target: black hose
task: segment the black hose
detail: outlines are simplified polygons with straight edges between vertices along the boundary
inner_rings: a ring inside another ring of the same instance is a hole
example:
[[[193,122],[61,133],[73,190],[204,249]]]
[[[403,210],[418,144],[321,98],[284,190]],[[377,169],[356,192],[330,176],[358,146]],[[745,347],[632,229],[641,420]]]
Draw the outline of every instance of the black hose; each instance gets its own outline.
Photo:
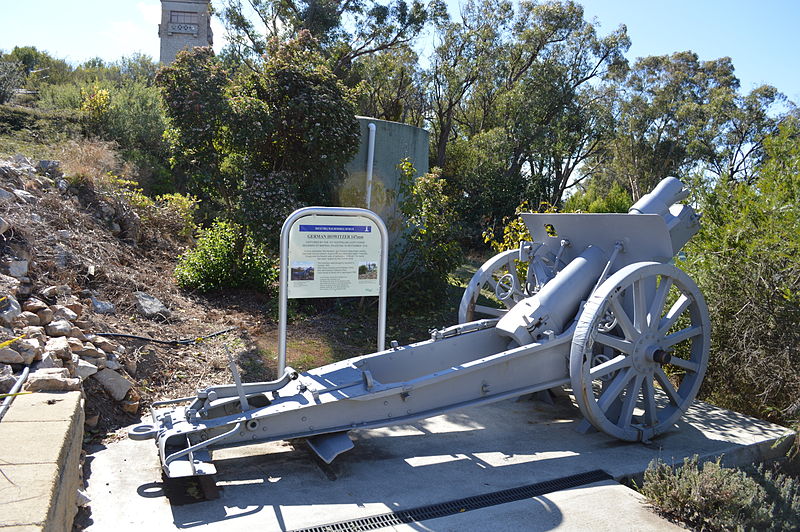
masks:
[[[175,340],[161,340],[137,335],[118,333],[95,333],[96,336],[111,337],[127,338],[140,340],[148,342],[174,346],[195,344],[210,338],[218,336],[232,331],[239,328],[234,326],[207,335],[191,338],[187,338]]]

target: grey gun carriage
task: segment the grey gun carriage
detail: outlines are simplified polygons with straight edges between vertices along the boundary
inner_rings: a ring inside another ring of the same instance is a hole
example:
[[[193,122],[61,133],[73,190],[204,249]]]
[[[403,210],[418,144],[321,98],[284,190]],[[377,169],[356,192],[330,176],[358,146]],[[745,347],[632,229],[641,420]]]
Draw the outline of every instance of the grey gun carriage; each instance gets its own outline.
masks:
[[[151,419],[129,429],[130,439],[155,439],[166,477],[205,475],[216,473],[210,454],[212,449],[268,441],[304,438],[326,463],[353,447],[348,431],[401,424],[459,409],[565,386],[569,386],[584,418],[581,429],[596,429],[624,441],[646,441],[670,429],[695,398],[707,366],[710,326],[706,304],[695,283],[670,261],[699,228],[699,217],[690,206],[678,203],[688,196],[679,179],[667,178],[632,206],[628,214],[522,214],[533,240],[487,260],[470,282],[461,301],[458,325],[433,331],[429,340],[352,358],[300,373],[288,367],[275,382],[242,383],[232,362],[234,384],[208,387],[195,396],[152,404]]]

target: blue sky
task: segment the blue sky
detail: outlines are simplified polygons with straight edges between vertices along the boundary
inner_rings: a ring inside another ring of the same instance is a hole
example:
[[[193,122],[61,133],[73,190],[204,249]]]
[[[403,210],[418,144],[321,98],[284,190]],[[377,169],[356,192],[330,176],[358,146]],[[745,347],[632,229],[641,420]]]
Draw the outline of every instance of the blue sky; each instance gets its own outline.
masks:
[[[602,34],[625,23],[632,41],[629,58],[693,50],[704,60],[730,55],[745,92],[763,83],[773,84],[795,102],[800,102],[800,0],[583,0],[587,18],[596,18]],[[96,56],[111,60],[138,52],[158,57],[157,27],[160,10],[160,0],[0,0],[0,50],[8,51],[16,45],[33,45],[74,63]],[[214,27],[217,48],[223,43],[223,29],[215,22]],[[458,0],[449,0],[450,6],[458,6]]]

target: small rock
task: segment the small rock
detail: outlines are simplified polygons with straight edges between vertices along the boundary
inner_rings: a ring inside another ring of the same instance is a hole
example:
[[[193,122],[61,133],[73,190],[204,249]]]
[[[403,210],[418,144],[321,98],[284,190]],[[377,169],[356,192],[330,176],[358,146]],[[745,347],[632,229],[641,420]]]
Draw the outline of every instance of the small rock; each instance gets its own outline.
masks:
[[[0,349],[0,363],[5,364],[22,364],[24,360],[21,354],[15,350],[7,347]]]
[[[6,190],[7,189],[0,188],[0,203],[7,203],[13,201],[16,197],[14,194]]]
[[[48,308],[38,311],[37,315],[40,321],[40,325],[46,325],[50,324],[53,320],[53,311]]]
[[[29,216],[30,220],[35,223],[40,223],[44,220],[38,214],[32,213]]]
[[[41,344],[44,345],[47,341],[45,332],[45,328],[40,326],[27,326],[22,329],[22,333],[28,338],[34,338],[41,341]]]
[[[100,353],[96,347],[91,342],[87,342],[83,344],[83,350],[75,352],[82,357],[89,357],[96,358],[100,356]]]
[[[21,189],[14,189],[13,194],[21,201],[31,204],[37,202],[37,197],[31,193]]]
[[[7,263],[6,266],[9,275],[18,279],[22,278],[27,276],[29,267],[29,262],[25,260],[12,260]]]
[[[141,314],[147,318],[162,317],[167,318],[171,315],[171,311],[159,300],[155,297],[144,292],[137,291],[133,293],[137,309]]]
[[[124,359],[123,362],[126,372],[131,376],[135,376],[137,369],[138,369],[136,360],[129,359]]]
[[[16,291],[17,296],[24,297],[32,295],[33,289],[31,282],[24,282],[19,285]]]
[[[6,232],[11,228],[11,224],[7,221],[4,218],[0,217],[0,234],[4,234]]]
[[[76,504],[80,507],[84,507],[88,506],[91,502],[90,497],[82,490],[78,489],[77,492]]]
[[[18,352],[22,356],[24,364],[29,364],[36,360],[40,360],[44,351],[40,343],[37,339],[27,338],[26,339],[18,340],[14,345],[14,350]]]
[[[8,393],[14,385],[16,381],[11,366],[4,364],[0,364],[0,393]]]
[[[113,304],[109,302],[98,300],[95,296],[91,296],[92,309],[95,313],[100,314],[112,314],[115,312],[115,308]]]
[[[50,286],[41,291],[42,295],[47,298],[53,298],[59,296],[66,296],[71,295],[71,288],[66,285],[59,285],[57,286]]]
[[[132,384],[118,373],[109,369],[104,369],[93,375],[93,376],[117,402],[124,400],[128,392],[132,388]]]
[[[44,302],[37,298],[31,296],[22,306],[22,310],[30,312],[37,313],[41,310],[47,309],[48,305]]]
[[[72,236],[72,232],[68,230],[56,230],[56,235],[59,239],[64,240],[69,240]]]
[[[72,352],[76,353],[84,349],[83,342],[77,339],[78,338],[67,337],[67,342]]]
[[[27,311],[23,311],[18,318],[24,322],[26,326],[38,326],[42,323],[38,315]]]
[[[81,330],[86,331],[90,330],[92,328],[90,322],[86,320],[76,320],[73,324],[81,329]]]
[[[63,368],[52,368],[48,369],[40,369],[30,374],[24,388],[27,391],[37,392],[44,391],[67,391],[80,390],[81,380],[78,378],[70,378],[68,369]]]
[[[0,300],[0,322],[7,325],[11,325],[14,319],[20,315],[22,311],[19,303],[13,295],[9,294],[6,294],[0,297],[5,299]]]
[[[57,320],[59,321],[54,321],[48,324],[45,329],[48,335],[53,336],[69,336],[72,330],[73,326],[69,321],[63,320]]]
[[[63,368],[63,361],[54,356],[53,353],[49,353],[45,352],[42,356],[41,360],[35,363],[36,370],[40,369],[57,368]]]
[[[118,362],[114,360],[107,359],[105,363],[105,367],[112,370],[117,371],[119,371],[123,366]]]
[[[88,361],[80,359],[77,364],[76,373],[78,377],[83,380],[98,372],[98,367]]]
[[[84,308],[82,304],[76,301],[77,302],[71,302],[65,303],[65,307],[71,311],[76,315],[76,319],[82,315]]]
[[[69,336],[77,339],[81,341],[83,341],[86,339],[85,335],[82,330],[78,327],[73,325],[69,334]]]
[[[65,337],[55,337],[48,340],[44,348],[45,353],[51,353],[62,359],[71,359],[72,351],[68,339]]]
[[[81,356],[80,359],[90,363],[97,367],[97,368],[104,369],[107,361],[104,357],[99,357]]]
[[[85,419],[84,426],[87,428],[92,429],[96,427],[98,425],[100,417],[98,413],[93,415],[87,416]]]
[[[119,347],[117,343],[110,340],[102,336],[92,335],[89,339],[97,348],[101,349],[106,352],[113,352]]]
[[[77,319],[78,315],[66,306],[58,305],[53,305],[49,307],[53,312],[53,318],[56,320],[66,320],[71,322]]]
[[[53,178],[60,178],[63,174],[60,167],[61,163],[57,160],[41,160],[37,162],[35,167],[37,171],[41,173],[49,176]]]

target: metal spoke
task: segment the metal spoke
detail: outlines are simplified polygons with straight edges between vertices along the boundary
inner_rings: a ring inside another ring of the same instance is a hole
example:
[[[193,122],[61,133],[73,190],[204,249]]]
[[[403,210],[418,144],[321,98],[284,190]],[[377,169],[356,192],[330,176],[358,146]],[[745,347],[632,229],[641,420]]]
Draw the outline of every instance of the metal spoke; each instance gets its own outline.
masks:
[[[634,409],[638,400],[639,392],[642,386],[644,379],[644,375],[637,375],[632,385],[628,387],[618,420],[616,424],[621,427],[625,428],[630,425],[632,418]]]
[[[592,380],[603,377],[614,372],[631,365],[631,361],[630,358],[620,354],[619,356],[590,368],[589,373],[592,379]]]
[[[615,399],[619,397],[633,376],[633,369],[628,369],[620,372],[602,394],[598,401],[598,405],[605,413],[612,404]]]
[[[674,365],[691,372],[696,373],[699,368],[699,364],[695,362],[688,360],[683,359],[673,356],[670,361],[670,364]]]
[[[688,308],[691,303],[691,299],[684,294],[682,294],[669,310],[666,316],[663,317],[659,325],[658,333],[661,335],[665,335],[676,322],[682,313]]]
[[[647,311],[645,287],[642,279],[639,279],[633,282],[632,287],[633,296],[634,316],[633,324],[636,330],[640,332],[644,332],[647,326],[646,319],[646,315]]]
[[[663,307],[665,303],[670,289],[673,283],[672,279],[668,277],[662,276],[661,281],[656,292],[654,299],[650,307],[649,312],[648,323],[650,328],[654,328],[659,324],[662,314]]]
[[[612,348],[624,353],[629,354],[633,354],[633,343],[629,341],[617,337],[602,333],[596,333],[595,341],[601,344]]]
[[[627,340],[635,340],[639,335],[617,297],[612,297],[610,300],[611,309]]]
[[[499,317],[504,315],[508,311],[504,309],[499,309],[482,305],[475,305],[473,312],[486,314]]]
[[[647,426],[654,427],[659,423],[657,407],[655,400],[655,387],[652,378],[647,377],[644,383],[644,401],[645,419]]]
[[[702,333],[702,327],[698,325],[686,328],[671,334],[667,335],[661,343],[662,347],[669,347],[688,339],[697,336]]]
[[[654,373],[656,378],[664,392],[666,393],[673,404],[680,407],[682,399],[662,368],[657,367]]]

